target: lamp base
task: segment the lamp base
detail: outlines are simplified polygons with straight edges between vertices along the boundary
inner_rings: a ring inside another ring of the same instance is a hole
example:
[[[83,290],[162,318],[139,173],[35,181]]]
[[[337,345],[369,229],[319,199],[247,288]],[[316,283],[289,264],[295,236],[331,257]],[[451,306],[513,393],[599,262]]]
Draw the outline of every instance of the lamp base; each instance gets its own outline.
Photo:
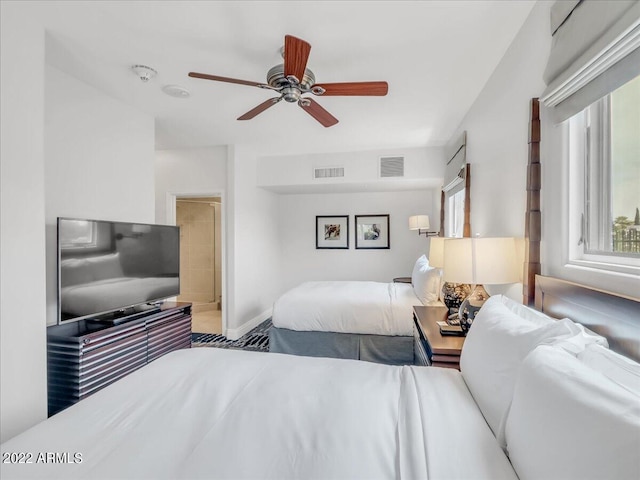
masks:
[[[481,284],[478,284],[473,291],[461,304],[459,310],[459,319],[461,328],[466,335],[471,326],[476,315],[482,306],[490,296],[489,295]]]
[[[457,313],[462,303],[471,293],[471,287],[469,284],[444,282],[442,290],[442,300],[449,310],[449,314]]]

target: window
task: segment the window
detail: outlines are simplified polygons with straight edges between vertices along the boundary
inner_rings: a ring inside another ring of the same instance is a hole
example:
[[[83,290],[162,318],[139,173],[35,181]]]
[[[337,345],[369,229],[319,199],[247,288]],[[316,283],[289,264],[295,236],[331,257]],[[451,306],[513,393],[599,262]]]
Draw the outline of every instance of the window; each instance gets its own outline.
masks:
[[[570,173],[571,221],[574,228],[570,238],[570,258],[574,261],[592,262],[608,269],[613,265],[640,267],[640,76],[636,78],[596,102],[570,119],[569,124]]]
[[[446,236],[449,237],[463,237],[464,216],[464,212],[465,188],[448,197],[448,212],[450,212],[448,216],[448,222]]]
[[[60,242],[62,249],[95,248],[97,245],[96,240],[97,226],[96,222],[85,220],[76,220],[64,219],[62,220],[65,224],[65,228],[61,230]]]

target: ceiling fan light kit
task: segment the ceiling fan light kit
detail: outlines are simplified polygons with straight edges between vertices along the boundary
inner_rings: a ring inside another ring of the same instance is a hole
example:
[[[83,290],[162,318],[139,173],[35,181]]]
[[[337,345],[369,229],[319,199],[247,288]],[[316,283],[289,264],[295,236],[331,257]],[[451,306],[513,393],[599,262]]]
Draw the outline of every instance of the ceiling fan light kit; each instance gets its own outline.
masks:
[[[304,110],[325,127],[330,127],[339,121],[310,97],[302,97],[306,94],[317,96],[385,96],[388,91],[388,83],[383,81],[369,82],[355,82],[316,84],[314,73],[306,67],[311,48],[310,44],[305,41],[290,35],[286,35],[283,51],[284,63],[274,66],[267,72],[267,84],[226,77],[193,72],[189,73],[189,77],[252,86],[279,92],[280,96],[269,99],[238,118],[238,120],[249,120],[284,99],[288,103],[297,103]]]

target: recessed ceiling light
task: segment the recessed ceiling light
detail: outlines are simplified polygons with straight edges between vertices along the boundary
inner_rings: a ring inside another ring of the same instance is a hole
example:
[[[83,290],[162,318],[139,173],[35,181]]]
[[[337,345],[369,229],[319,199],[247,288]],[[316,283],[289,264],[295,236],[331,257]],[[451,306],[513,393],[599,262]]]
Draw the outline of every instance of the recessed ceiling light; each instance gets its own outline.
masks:
[[[190,92],[184,87],[177,85],[167,85],[162,88],[163,92],[170,96],[178,98],[187,98],[190,96]]]

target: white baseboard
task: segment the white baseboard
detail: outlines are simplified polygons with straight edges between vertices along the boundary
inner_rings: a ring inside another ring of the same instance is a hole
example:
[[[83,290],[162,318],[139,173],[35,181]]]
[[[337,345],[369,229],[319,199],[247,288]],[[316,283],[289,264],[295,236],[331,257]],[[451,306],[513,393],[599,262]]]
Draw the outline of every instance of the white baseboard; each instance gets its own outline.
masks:
[[[227,328],[226,337],[231,340],[237,340],[254,328],[269,318],[272,314],[272,309],[268,309],[255,317],[246,322],[238,328]]]

